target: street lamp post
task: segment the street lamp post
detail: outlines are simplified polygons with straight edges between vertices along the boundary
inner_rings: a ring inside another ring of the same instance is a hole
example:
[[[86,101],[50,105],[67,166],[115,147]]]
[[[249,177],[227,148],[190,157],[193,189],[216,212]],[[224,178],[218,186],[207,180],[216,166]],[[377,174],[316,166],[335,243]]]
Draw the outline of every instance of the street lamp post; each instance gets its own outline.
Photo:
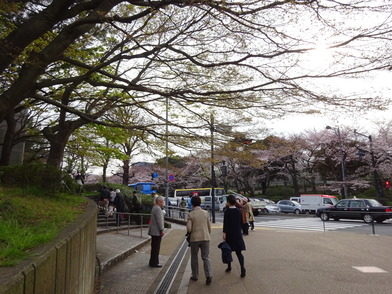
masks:
[[[211,112],[210,121],[211,143],[211,187],[212,203],[211,208],[212,206],[212,223],[215,223],[215,175],[214,156],[214,116]]]
[[[347,198],[347,188],[346,181],[345,168],[344,159],[343,146],[341,138],[340,131],[339,127],[335,128],[334,128],[330,126],[326,126],[326,129],[330,129],[334,130],[338,137],[339,143],[340,149],[339,147],[340,155],[340,160],[342,176],[343,188],[343,198]]]
[[[169,197],[168,199],[169,191],[168,170],[168,161],[169,163],[168,156],[168,132],[169,114],[168,116],[169,108],[169,99],[167,95],[166,97],[166,120],[165,139],[165,178],[164,182],[165,190],[165,202],[168,207],[169,203]]]
[[[378,180],[378,174],[376,168],[376,163],[373,148],[372,136],[371,135],[367,135],[360,133],[355,130],[354,129],[354,133],[361,136],[366,137],[369,139],[369,145],[371,158],[372,166],[372,170],[374,185],[376,190],[377,198],[379,199],[383,196],[383,192],[381,188],[380,190],[380,186]]]

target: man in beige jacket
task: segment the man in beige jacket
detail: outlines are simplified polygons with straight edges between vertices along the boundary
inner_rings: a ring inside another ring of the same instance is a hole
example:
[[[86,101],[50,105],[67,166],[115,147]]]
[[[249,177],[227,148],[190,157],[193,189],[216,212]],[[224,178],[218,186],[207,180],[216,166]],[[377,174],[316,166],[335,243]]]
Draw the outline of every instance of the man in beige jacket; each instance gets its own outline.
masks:
[[[199,196],[195,196],[191,198],[191,202],[193,209],[189,214],[187,222],[187,230],[190,235],[191,259],[191,265],[192,273],[191,280],[196,281],[198,280],[198,255],[199,247],[201,250],[201,257],[203,261],[204,268],[204,272],[206,277],[206,283],[207,285],[211,284],[212,279],[212,275],[211,264],[209,256],[209,247],[210,241],[211,225],[209,219],[208,212],[200,208],[201,200]]]

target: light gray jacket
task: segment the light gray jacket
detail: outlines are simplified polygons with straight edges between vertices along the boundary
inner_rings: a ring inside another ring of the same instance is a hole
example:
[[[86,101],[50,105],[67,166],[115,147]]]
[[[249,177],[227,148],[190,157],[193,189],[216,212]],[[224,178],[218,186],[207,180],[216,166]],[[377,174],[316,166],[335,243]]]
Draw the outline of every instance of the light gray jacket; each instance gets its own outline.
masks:
[[[164,217],[163,212],[160,206],[158,205],[154,205],[151,212],[151,216],[149,229],[148,234],[152,236],[160,236],[161,234],[164,230]]]

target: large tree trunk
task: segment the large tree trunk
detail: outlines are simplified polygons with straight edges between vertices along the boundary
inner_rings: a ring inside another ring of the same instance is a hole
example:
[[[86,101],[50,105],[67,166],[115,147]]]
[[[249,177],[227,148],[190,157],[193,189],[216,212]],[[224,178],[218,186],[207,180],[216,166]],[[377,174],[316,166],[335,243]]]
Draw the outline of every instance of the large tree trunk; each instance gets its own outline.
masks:
[[[50,149],[47,160],[47,168],[45,173],[42,178],[42,186],[47,188],[50,183],[47,183],[47,179],[50,179],[51,177],[50,173],[53,172],[53,168],[60,169],[63,158],[66,145],[72,133],[77,129],[87,123],[87,121],[83,119],[79,119],[75,121],[61,121],[58,125],[44,128],[43,133],[45,137],[50,143]]]
[[[61,132],[63,136],[54,136],[50,141],[50,149],[49,154],[47,160],[47,165],[49,165],[56,168],[60,168],[63,159],[65,147],[72,132],[68,134],[63,134],[66,132]]]
[[[130,168],[130,160],[128,159],[123,161],[123,179],[122,183],[123,185],[127,185],[129,184],[129,180],[130,176],[129,178]]]
[[[102,181],[103,182],[105,183],[107,178],[107,172],[108,164],[105,163],[103,166]]]
[[[14,112],[13,111],[6,117],[7,126],[2,146],[2,151],[0,161],[0,166],[8,166],[10,163],[11,154],[13,146],[14,139],[16,131],[16,121],[14,116]]]
[[[291,174],[292,179],[294,188],[294,192],[295,196],[300,196],[300,192],[298,183],[296,167],[295,166],[295,161],[292,155],[290,157],[290,162],[292,167],[291,172],[288,168],[290,174]]]

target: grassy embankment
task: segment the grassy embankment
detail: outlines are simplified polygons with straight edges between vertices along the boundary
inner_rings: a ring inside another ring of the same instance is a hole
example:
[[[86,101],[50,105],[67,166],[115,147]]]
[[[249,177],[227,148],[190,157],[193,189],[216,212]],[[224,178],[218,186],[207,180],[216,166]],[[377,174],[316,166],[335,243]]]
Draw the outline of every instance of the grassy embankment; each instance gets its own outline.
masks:
[[[40,196],[40,191],[33,188],[27,189],[4,188],[0,186],[0,267],[16,265],[21,260],[30,256],[29,250],[41,244],[51,241],[61,229],[74,220],[76,216],[83,212],[86,204],[86,198],[72,195]]]

